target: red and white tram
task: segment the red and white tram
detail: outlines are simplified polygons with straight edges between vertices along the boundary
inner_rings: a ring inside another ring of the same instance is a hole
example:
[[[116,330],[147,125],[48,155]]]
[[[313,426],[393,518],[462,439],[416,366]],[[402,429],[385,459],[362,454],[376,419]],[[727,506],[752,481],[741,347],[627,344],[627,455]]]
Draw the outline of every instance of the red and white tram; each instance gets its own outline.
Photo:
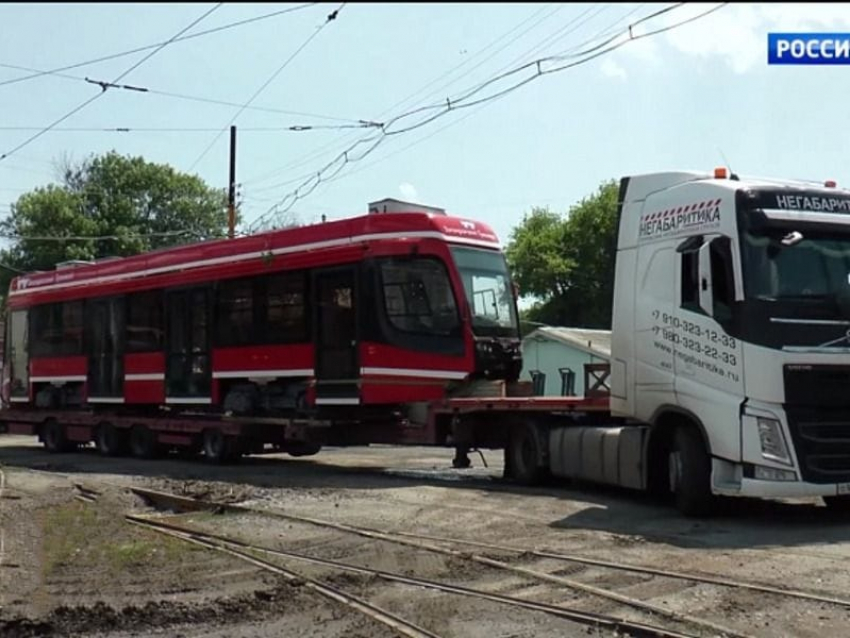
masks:
[[[369,215],[226,240],[210,241],[128,257],[59,266],[55,271],[26,274],[12,280],[8,301],[4,402],[13,409],[110,411],[123,414],[143,414],[168,406],[172,412],[187,410],[236,415],[279,416],[288,414],[341,415],[356,420],[402,405],[444,398],[451,389],[481,378],[516,380],[522,366],[515,294],[498,238],[485,223],[450,216],[439,210],[386,200],[371,206]]]

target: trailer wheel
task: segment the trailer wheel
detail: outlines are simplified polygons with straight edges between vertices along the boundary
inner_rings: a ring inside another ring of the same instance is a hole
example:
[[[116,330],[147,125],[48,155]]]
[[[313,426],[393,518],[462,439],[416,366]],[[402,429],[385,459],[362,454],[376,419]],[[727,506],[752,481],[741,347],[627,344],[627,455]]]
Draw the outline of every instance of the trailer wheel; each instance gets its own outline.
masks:
[[[698,430],[693,427],[680,427],[676,430],[669,462],[670,487],[677,509],[688,517],[701,517],[711,515],[715,501],[711,491],[711,460]]]
[[[126,432],[118,429],[109,423],[103,423],[98,427],[96,443],[98,451],[105,456],[122,456],[127,453],[128,445]]]
[[[224,435],[220,429],[214,428],[204,430],[203,437],[203,449],[204,455],[208,462],[219,464],[225,464],[235,461],[236,455],[232,438]]]
[[[130,444],[131,452],[134,457],[146,459],[151,459],[157,456],[158,451],[158,447],[155,433],[145,426],[141,425],[136,425],[131,428],[130,435]]]
[[[63,426],[51,418],[44,424],[42,432],[42,438],[45,448],[51,453],[62,453],[69,452],[73,446],[68,440]]]
[[[525,423],[511,428],[509,440],[505,452],[505,462],[506,476],[518,483],[525,485],[534,485],[542,482],[548,472],[545,456],[545,433],[533,423]]]

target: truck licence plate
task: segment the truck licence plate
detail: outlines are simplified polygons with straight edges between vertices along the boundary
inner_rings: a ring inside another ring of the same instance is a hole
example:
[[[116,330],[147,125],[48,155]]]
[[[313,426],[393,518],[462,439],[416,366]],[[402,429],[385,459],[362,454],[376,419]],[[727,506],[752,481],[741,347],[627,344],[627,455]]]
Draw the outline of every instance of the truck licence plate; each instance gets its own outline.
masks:
[[[850,494],[850,483],[841,483],[843,484],[838,484],[837,491],[838,495],[845,495]]]

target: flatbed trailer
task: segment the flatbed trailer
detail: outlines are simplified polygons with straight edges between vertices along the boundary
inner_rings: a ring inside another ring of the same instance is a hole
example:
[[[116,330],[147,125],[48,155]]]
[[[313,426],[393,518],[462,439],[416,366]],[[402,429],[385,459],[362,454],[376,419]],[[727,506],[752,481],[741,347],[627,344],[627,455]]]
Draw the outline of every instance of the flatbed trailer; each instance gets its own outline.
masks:
[[[468,452],[477,449],[505,449],[506,475],[525,483],[533,483],[551,471],[553,460],[556,467],[564,467],[559,445],[553,454],[553,442],[564,441],[561,429],[579,426],[612,425],[607,396],[598,395],[586,397],[517,396],[482,396],[447,398],[419,406],[424,418],[418,421],[404,419],[354,423],[306,418],[265,418],[218,415],[195,411],[165,411],[144,416],[124,413],[117,409],[79,410],[49,410],[9,407],[0,412],[0,433],[37,436],[51,453],[65,453],[93,444],[102,455],[156,458],[170,451],[176,451],[190,456],[202,453],[208,462],[229,464],[243,455],[283,452],[296,456],[316,454],[324,445],[343,446],[381,444],[449,447],[455,449],[454,467],[470,467]]]

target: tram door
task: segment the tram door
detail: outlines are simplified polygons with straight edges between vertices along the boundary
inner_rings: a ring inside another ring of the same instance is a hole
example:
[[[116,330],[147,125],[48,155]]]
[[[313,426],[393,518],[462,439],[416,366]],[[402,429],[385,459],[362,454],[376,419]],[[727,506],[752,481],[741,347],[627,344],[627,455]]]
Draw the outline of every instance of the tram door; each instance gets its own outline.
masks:
[[[211,400],[210,313],[211,309],[210,289],[204,287],[169,291],[166,296],[167,335],[166,340],[166,403],[209,404]]]
[[[355,405],[359,403],[359,375],[357,308],[357,270],[354,266],[315,271],[313,285],[316,310],[313,314],[314,319],[315,351],[316,405]]]
[[[85,308],[85,320],[88,333],[88,363],[87,390],[89,402],[108,402],[121,399],[123,395],[124,371],[124,324],[125,304],[122,298],[113,297],[88,301]]]
[[[29,395],[29,380],[28,367],[29,363],[28,344],[28,310],[18,310],[11,313],[6,347],[9,351],[6,361],[10,368],[6,374],[6,378],[10,379],[10,401],[27,402]]]

